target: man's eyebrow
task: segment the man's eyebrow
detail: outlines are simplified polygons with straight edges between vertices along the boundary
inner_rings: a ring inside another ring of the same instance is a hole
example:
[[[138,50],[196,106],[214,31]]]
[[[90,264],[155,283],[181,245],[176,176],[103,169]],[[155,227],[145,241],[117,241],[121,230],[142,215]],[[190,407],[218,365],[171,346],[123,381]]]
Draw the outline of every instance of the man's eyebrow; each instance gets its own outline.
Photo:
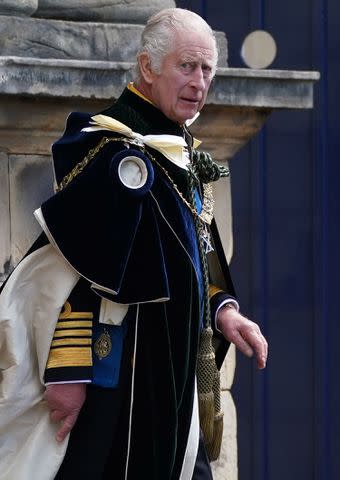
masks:
[[[183,54],[180,58],[180,61],[191,62],[203,61],[205,56],[200,53],[195,53],[189,54],[191,53],[185,53],[187,54]]]
[[[197,55],[183,55],[180,59],[181,62],[194,62],[200,59],[201,58]]]

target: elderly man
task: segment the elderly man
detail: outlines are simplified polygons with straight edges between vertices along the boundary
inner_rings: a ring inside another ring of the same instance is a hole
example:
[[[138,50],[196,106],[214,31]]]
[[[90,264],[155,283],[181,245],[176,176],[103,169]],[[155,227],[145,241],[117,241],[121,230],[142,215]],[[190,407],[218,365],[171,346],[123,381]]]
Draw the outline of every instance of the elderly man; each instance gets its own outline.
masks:
[[[209,155],[196,151],[197,142],[188,131],[188,124],[203,107],[217,65],[217,51],[213,32],[203,19],[192,12],[180,9],[166,9],[151,17],[143,32],[138,58],[138,77],[110,108],[98,115],[74,113],[69,116],[63,137],[53,145],[56,192],[35,214],[44,232],[6,283],[0,298],[0,317],[8,338],[2,350],[3,394],[6,416],[0,427],[0,434],[8,433],[0,456],[4,458],[0,478],[45,480],[55,478],[181,480],[212,479],[206,449],[211,459],[217,456],[221,435],[218,371],[230,341],[248,356],[255,355],[259,369],[266,367],[267,345],[257,325],[240,314],[212,215],[211,182],[228,173],[213,162]]]

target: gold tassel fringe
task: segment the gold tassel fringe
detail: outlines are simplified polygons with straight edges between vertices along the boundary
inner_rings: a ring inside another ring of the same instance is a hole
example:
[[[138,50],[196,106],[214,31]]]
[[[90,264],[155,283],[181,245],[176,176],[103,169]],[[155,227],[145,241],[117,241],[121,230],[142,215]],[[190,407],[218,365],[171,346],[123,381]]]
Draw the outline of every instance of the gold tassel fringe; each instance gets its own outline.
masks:
[[[214,396],[212,391],[208,393],[199,393],[198,395],[199,407],[199,411],[200,425],[204,438],[206,444],[213,442],[215,409],[214,408]]]
[[[213,387],[215,364],[215,357],[212,345],[212,340],[213,332],[210,326],[201,331],[200,347],[198,355],[197,374],[199,409],[200,423],[204,438],[206,443],[209,443],[213,437],[213,426],[215,411]]]
[[[207,327],[202,331],[201,336],[200,348],[198,356],[198,366],[197,371],[200,426],[203,434],[208,456],[211,462],[219,457],[222,441],[223,429],[223,413],[221,408],[220,373],[217,368],[215,360],[215,355],[212,343],[212,339],[213,333],[211,328]]]
[[[223,412],[216,415],[213,424],[213,437],[212,441],[206,444],[206,448],[208,456],[210,461],[213,461],[217,460],[220,454],[222,442],[223,432]]]

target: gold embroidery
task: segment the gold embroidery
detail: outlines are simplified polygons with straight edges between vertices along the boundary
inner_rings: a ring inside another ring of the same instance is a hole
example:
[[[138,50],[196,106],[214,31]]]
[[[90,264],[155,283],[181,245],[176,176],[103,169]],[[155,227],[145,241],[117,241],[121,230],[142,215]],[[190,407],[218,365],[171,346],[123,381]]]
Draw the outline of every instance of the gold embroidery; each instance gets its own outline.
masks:
[[[79,345],[91,345],[92,342],[90,338],[79,338],[75,339],[69,338],[63,338],[59,339],[52,340],[51,347],[55,347],[72,344],[76,342],[78,346]]]
[[[58,348],[50,350],[49,358],[47,364],[47,368],[72,367],[81,367],[92,366],[92,352],[90,347],[71,347],[69,348]]]
[[[64,310],[60,313],[59,318],[60,319],[83,319],[81,318],[88,319],[92,319],[93,317],[93,313],[91,312],[72,312],[71,306],[70,302],[66,301],[64,305]]]
[[[210,284],[209,287],[209,298],[211,298],[216,294],[220,292],[223,292],[223,290],[219,288],[214,285]]]
[[[55,331],[54,336],[54,338],[62,337],[66,336],[69,337],[75,336],[73,337],[83,336],[87,336],[91,337],[92,333],[92,330],[86,329],[81,329],[77,330],[73,329],[63,329],[65,330],[61,330]]]
[[[81,327],[84,328],[92,328],[92,320],[81,320],[77,321],[75,320],[71,320],[69,321],[58,321],[56,327],[57,328],[59,329],[66,328],[64,329]]]
[[[60,191],[64,188],[76,177],[81,173],[86,166],[97,154],[107,143],[112,142],[119,142],[128,140],[124,137],[114,138],[103,137],[99,143],[95,148],[91,149],[83,160],[76,164],[74,168],[65,176],[57,187],[56,192]]]
[[[94,351],[100,360],[103,358],[107,357],[110,353],[112,348],[112,344],[111,339],[106,329],[104,331],[99,337],[96,341],[94,345]]]

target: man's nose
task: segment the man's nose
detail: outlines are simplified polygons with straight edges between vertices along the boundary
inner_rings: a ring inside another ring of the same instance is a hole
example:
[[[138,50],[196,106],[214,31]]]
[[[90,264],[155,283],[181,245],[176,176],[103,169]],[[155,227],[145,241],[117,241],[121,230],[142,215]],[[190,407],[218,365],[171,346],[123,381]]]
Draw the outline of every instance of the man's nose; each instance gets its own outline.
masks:
[[[205,81],[203,71],[201,67],[197,67],[194,71],[191,78],[190,85],[198,89],[199,90],[204,90],[205,86]]]

